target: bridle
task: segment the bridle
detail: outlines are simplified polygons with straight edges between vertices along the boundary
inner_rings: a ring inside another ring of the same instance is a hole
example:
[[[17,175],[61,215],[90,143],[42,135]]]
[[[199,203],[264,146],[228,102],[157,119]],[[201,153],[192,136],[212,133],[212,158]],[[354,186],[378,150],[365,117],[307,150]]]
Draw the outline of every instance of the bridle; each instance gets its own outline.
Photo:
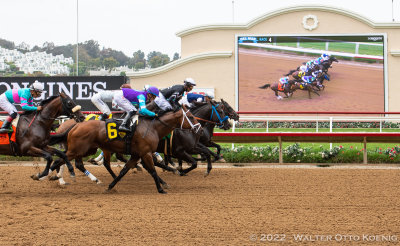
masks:
[[[210,105],[212,106],[211,111],[210,119],[209,120],[203,119],[199,117],[193,117],[196,118],[198,120],[199,120],[213,124],[215,124],[219,126],[221,128],[223,125],[229,118],[230,117],[226,116],[223,118],[221,118],[221,117],[217,110],[217,107],[219,107],[219,104],[215,105]],[[213,118],[214,112],[218,119],[218,122],[213,121]]]
[[[183,129],[183,125],[185,120],[186,119],[190,125],[192,130],[194,130],[195,133],[199,133],[198,132],[201,128],[201,124],[199,123],[193,124],[189,118],[188,119],[187,113],[190,111],[188,110],[185,112],[183,108],[181,109],[183,113],[184,118],[183,116],[182,118],[181,129]]]

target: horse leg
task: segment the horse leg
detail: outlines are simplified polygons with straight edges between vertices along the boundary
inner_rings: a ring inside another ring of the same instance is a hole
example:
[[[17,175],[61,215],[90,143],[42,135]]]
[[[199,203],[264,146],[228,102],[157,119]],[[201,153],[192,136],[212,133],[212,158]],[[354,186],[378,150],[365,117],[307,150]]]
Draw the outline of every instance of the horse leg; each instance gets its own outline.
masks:
[[[47,161],[45,169],[42,173],[37,173],[36,175],[32,175],[31,178],[35,180],[39,180],[41,181],[45,179],[49,174],[49,172],[50,166],[53,161],[51,154],[45,151],[35,147],[31,147],[27,152],[28,155],[39,157],[43,157]]]
[[[109,184],[108,191],[110,191],[121,179],[131,168],[135,166],[140,158],[141,157],[135,156],[131,156],[127,163],[124,166],[117,177]]]
[[[160,182],[163,187],[163,188],[167,189],[171,188],[170,187],[165,181],[161,179],[162,178],[158,176],[158,178]],[[147,169],[147,166],[143,164],[143,166],[147,172],[151,175],[151,171]],[[155,163],[153,158],[153,161],[157,167],[156,163],[156,161]],[[160,164],[159,162],[158,164]]]
[[[194,158],[185,151],[179,155],[183,158],[181,159],[179,159],[179,161],[181,176],[183,176],[187,174],[188,172],[192,171],[192,170],[197,168],[197,162]],[[182,159],[183,159],[189,163],[191,163],[191,165],[190,167],[186,169],[182,169]]]
[[[48,146],[44,148],[44,150],[54,155],[56,155],[60,158],[61,158],[65,161],[66,165],[67,166],[71,176],[72,177],[74,178],[75,177],[75,173],[72,165],[68,159],[65,153],[65,152],[59,150],[55,148]]]
[[[104,167],[106,168],[109,173],[113,178],[114,180],[117,177],[113,171],[112,170],[110,166],[111,153],[107,151],[103,151],[104,162],[103,163]]]
[[[275,94],[275,96],[276,96],[278,100],[282,99],[282,97],[278,95],[278,91],[276,90],[274,90]]]
[[[208,176],[212,168],[211,157],[209,153],[211,152],[208,148],[200,143],[199,142],[196,148],[200,152],[206,156],[207,162],[207,169],[205,173],[205,177]]]
[[[158,192],[162,194],[166,194],[167,192],[164,191],[161,186],[160,179],[157,174],[156,170],[154,166],[152,153],[149,152],[140,158],[143,160],[144,164],[144,166],[149,173],[150,173],[154,180],[157,188]]]
[[[76,157],[75,160],[75,164],[76,168],[77,168],[83,173],[90,178],[90,180],[97,183],[97,184],[101,184],[102,182],[87,170],[85,168],[82,159],[82,157]]]
[[[158,163],[160,162],[157,162],[155,157],[153,155],[153,161],[154,165],[163,169],[164,170],[172,172],[179,175],[181,173],[178,170],[172,167],[170,167],[163,162],[165,161]],[[143,167],[146,167],[143,164],[142,162]],[[160,181],[162,184],[161,180]]]

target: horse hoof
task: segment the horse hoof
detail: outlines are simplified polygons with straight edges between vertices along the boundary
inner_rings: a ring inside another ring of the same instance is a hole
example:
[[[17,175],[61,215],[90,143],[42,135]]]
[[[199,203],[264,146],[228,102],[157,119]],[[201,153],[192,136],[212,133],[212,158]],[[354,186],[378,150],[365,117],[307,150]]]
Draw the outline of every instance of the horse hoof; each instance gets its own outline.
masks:
[[[95,183],[96,181],[96,185],[97,183],[99,185],[103,183],[98,179],[96,179]]]
[[[168,184],[164,184],[162,185],[164,189],[170,189],[170,186]]]
[[[167,194],[167,192],[161,189],[162,190],[157,191],[161,194]]]
[[[34,180],[39,180],[39,174],[35,174],[37,175],[31,175],[31,178]]]
[[[173,173],[177,175],[180,175],[181,173],[179,170],[175,169],[174,169]]]
[[[225,163],[226,163],[226,160],[223,158],[221,158],[221,160],[220,158],[218,162]]]
[[[58,176],[54,175],[50,177],[49,180],[54,181],[54,180],[58,180],[60,178]]]
[[[204,174],[204,177],[206,177],[210,174],[209,173],[207,170]]]
[[[104,193],[106,194],[110,194],[117,193],[117,190],[115,189],[109,189],[109,188],[105,190]]]
[[[187,176],[187,174],[183,172],[179,172],[181,173],[178,175],[183,176]]]

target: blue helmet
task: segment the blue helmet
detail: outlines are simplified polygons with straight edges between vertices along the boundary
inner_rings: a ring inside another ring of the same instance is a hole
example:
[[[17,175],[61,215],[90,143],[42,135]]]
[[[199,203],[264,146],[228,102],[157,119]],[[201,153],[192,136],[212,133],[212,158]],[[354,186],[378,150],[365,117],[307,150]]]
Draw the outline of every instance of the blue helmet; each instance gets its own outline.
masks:
[[[149,86],[146,90],[146,92],[156,96],[157,98],[159,95],[159,89],[157,87],[153,86]]]
[[[326,53],[324,53],[320,56],[323,58],[328,58],[330,56]]]

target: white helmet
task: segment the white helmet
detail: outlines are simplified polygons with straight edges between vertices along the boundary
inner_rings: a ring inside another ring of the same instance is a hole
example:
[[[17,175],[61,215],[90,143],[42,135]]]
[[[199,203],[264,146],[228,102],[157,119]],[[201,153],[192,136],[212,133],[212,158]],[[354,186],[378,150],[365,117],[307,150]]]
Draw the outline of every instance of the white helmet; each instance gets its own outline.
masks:
[[[184,84],[188,84],[192,86],[196,86],[196,84],[193,78],[187,78],[184,80]]]
[[[204,95],[212,99],[214,99],[214,93],[210,91],[207,91],[207,93],[206,91]]]
[[[34,90],[40,92],[45,92],[44,89],[44,85],[36,80],[30,87],[31,90]]]

